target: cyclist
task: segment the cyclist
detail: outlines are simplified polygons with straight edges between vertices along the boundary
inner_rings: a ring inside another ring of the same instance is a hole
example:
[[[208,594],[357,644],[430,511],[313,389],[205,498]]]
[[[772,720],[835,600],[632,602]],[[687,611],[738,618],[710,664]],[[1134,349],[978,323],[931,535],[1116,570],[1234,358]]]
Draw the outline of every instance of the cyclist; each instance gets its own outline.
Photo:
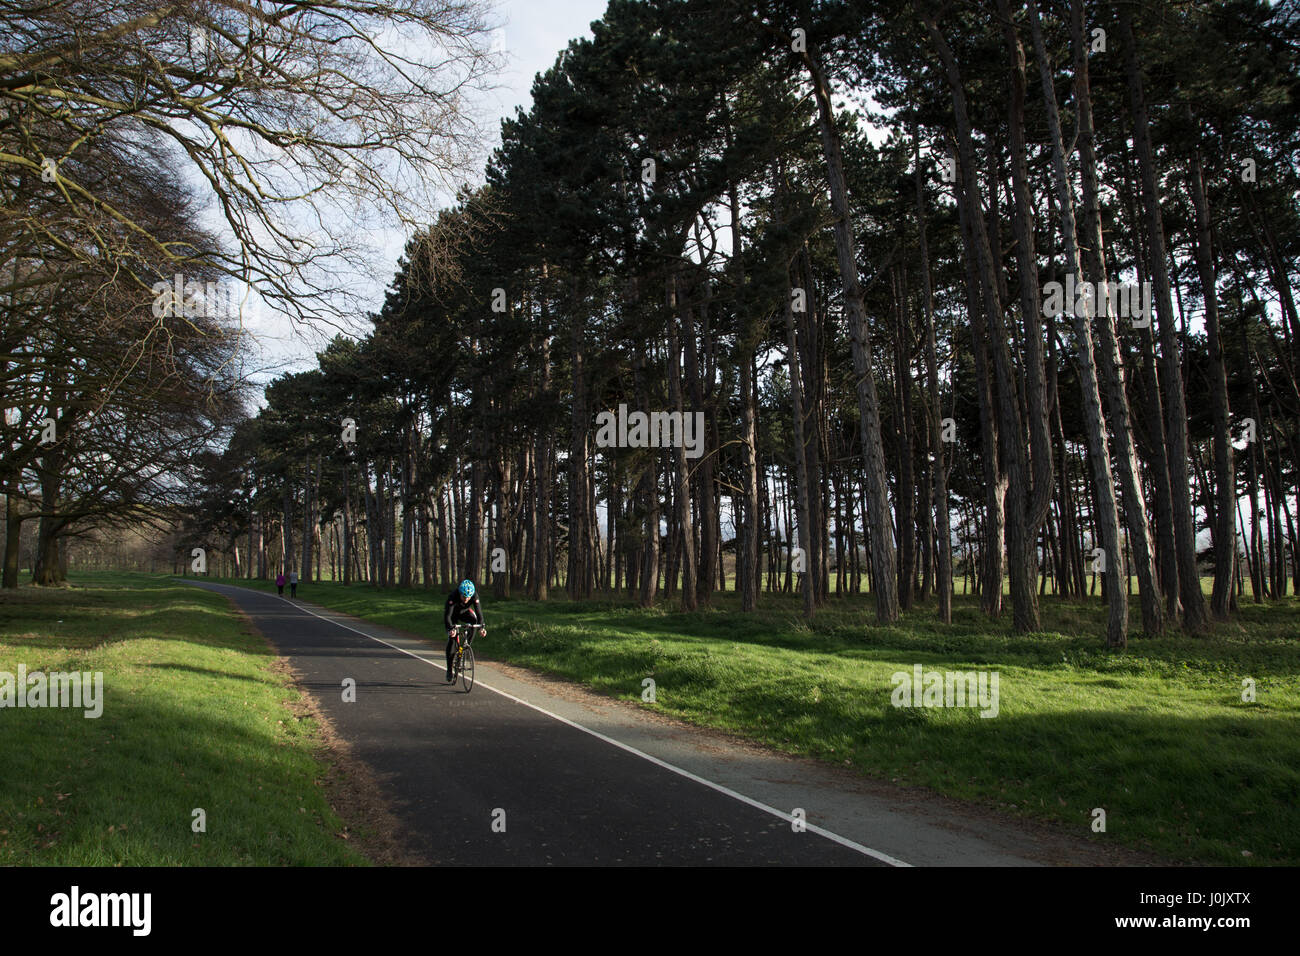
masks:
[[[473,582],[464,579],[447,600],[444,613],[444,623],[448,633],[448,642],[446,648],[446,661],[447,665],[446,682],[453,682],[453,656],[456,645],[456,638],[453,625],[459,623],[478,624],[478,633],[481,637],[486,633],[482,611]],[[472,633],[468,642],[472,642]]]

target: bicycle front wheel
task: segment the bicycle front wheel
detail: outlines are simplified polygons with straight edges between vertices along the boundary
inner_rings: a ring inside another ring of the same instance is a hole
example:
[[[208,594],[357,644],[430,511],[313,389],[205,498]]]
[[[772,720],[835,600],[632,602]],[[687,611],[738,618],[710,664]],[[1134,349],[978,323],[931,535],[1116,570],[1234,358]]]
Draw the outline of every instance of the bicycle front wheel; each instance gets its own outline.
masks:
[[[463,655],[460,672],[461,679],[464,690],[467,693],[471,691],[474,683],[474,655],[471,647],[467,645],[463,647]]]

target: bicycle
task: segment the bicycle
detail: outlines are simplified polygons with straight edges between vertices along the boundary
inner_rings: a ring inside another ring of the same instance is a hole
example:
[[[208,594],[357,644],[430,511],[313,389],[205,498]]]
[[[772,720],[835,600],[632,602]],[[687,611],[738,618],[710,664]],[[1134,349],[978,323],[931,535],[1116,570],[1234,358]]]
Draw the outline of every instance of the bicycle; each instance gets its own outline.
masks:
[[[464,639],[466,632],[473,632],[479,629],[479,625],[467,623],[459,623],[452,626],[456,636],[457,645],[453,658],[453,685],[456,678],[460,679],[466,693],[471,692],[474,682],[474,655],[470,643]]]

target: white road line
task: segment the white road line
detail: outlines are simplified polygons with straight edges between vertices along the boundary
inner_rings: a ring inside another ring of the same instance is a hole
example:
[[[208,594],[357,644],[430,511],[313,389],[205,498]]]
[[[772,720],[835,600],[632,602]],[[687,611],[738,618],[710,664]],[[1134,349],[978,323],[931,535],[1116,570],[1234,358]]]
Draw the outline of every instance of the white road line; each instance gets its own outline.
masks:
[[[499,695],[536,711],[679,775],[788,822],[792,822],[793,816],[715,782],[709,780],[638,749],[476,679],[474,686],[481,686]],[[877,850],[868,847],[809,822],[802,822],[806,829],[845,847],[892,866],[910,868],[910,864]],[[394,649],[434,667],[445,666],[445,662],[432,661],[407,649],[310,610],[281,596],[280,599],[301,611]],[[254,593],[275,596],[266,592],[240,587]],[[217,585],[227,587],[238,587],[234,585]]]

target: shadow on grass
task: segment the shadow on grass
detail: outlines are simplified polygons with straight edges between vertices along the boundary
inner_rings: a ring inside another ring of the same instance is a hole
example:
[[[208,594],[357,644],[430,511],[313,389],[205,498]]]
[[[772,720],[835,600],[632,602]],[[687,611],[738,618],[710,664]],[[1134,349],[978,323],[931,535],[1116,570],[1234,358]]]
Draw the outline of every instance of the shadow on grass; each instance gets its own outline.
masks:
[[[0,597],[0,645],[46,650],[55,648],[88,649],[133,640],[179,640],[207,647],[239,650],[256,654],[272,653],[260,643],[229,636],[227,628],[214,626],[227,621],[230,613],[226,600],[218,595],[204,596],[192,588],[147,580],[144,587],[129,586],[100,589],[74,588],[46,590],[27,588]]]
[[[887,704],[862,714],[852,734],[840,734],[856,765],[963,796],[992,801],[1026,815],[1052,818],[1077,827],[1080,836],[1090,836],[1094,809],[1104,809],[1109,837],[1146,843],[1166,855],[1236,865],[1254,862],[1293,866],[1300,862],[1300,748],[1285,722],[1244,715],[1189,718],[1149,712],[1094,710],[981,719],[972,711],[961,713],[894,709]],[[799,737],[833,733],[832,728],[814,720],[812,727],[799,727]],[[738,706],[758,714],[761,701],[740,702]]]
[[[620,631],[629,636],[640,634],[708,645],[721,642],[833,654],[844,658],[870,660],[893,655],[927,653],[972,661],[997,661],[1004,665],[1043,666],[1066,664],[1122,672],[1189,665],[1201,670],[1250,673],[1263,667],[1273,674],[1300,675],[1300,641],[1263,637],[1252,641],[1221,637],[1204,639],[1173,636],[1151,639],[1134,638],[1126,652],[1109,651],[1094,637],[1045,632],[1027,635],[991,632],[984,617],[954,631],[875,626],[862,615],[850,615],[842,611],[823,614],[810,630],[797,616],[771,610],[750,616],[715,613],[645,612],[638,608],[543,607],[510,601],[495,610],[520,632],[539,640],[548,628],[580,637],[584,630]]]
[[[147,663],[142,666],[152,669],[189,673],[195,675],[215,677],[233,680],[238,680],[260,685],[265,683],[265,678],[261,677],[243,674],[238,674],[212,669],[172,663]]]
[[[6,768],[4,793],[0,795],[0,828],[9,832],[0,848],[0,861],[29,865],[338,865],[360,860],[332,836],[334,822],[314,781],[318,771],[304,737],[247,715],[242,722],[222,711],[231,688],[215,682],[200,698],[181,701],[163,694],[108,694],[102,718],[86,721],[78,711],[26,710],[0,741],[0,765]],[[192,822],[196,807],[206,812],[207,832],[193,833]]]

